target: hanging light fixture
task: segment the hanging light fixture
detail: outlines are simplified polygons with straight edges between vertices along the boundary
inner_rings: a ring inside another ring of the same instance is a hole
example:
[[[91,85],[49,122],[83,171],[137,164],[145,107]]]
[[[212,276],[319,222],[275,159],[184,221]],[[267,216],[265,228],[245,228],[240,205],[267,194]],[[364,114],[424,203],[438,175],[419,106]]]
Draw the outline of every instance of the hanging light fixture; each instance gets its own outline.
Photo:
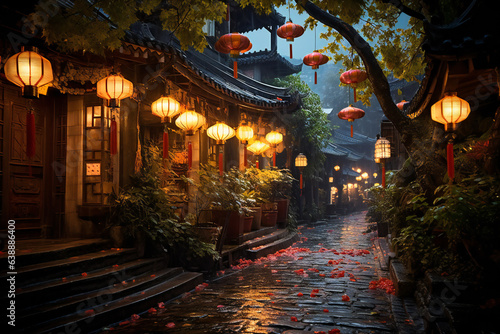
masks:
[[[188,110],[178,116],[175,122],[176,126],[186,132],[186,136],[192,136],[201,126],[205,124],[206,120],[204,116],[192,110]],[[188,169],[190,170],[192,166],[192,143],[190,139],[188,142]]]
[[[207,135],[211,138],[215,140],[220,147],[219,152],[219,172],[221,176],[223,173],[223,146],[226,141],[231,138],[235,135],[235,130],[229,126],[224,123],[218,122],[212,126],[207,129]]]
[[[179,102],[173,98],[169,96],[163,96],[158,99],[152,103],[151,108],[152,114],[160,117],[164,124],[163,141],[163,159],[168,159],[169,141],[168,129],[166,121],[171,122],[172,117],[173,117],[180,113],[181,109]]]
[[[260,140],[255,140],[253,143],[248,146],[248,150],[250,150],[253,154],[257,156],[256,164],[256,168],[259,168],[259,163],[258,156],[262,154],[269,149],[269,145],[266,143]]]
[[[314,83],[317,84],[317,72],[316,70],[320,67],[318,66],[326,64],[329,60],[329,58],[316,50],[311,53],[307,55],[303,58],[303,63],[308,66],[311,66],[314,71],[315,69],[314,76]]]
[[[346,121],[351,122],[351,137],[353,137],[353,126],[352,121],[353,123],[355,119],[358,119],[364,117],[365,113],[362,109],[356,108],[351,105],[350,106],[343,109],[338,113],[338,117],[341,119],[348,120]]]
[[[6,78],[13,83],[22,88],[22,97],[29,99],[35,99],[39,97],[38,88],[51,82],[53,79],[52,67],[50,61],[38,54],[38,50],[34,48],[30,51],[25,51],[24,46],[20,52],[10,57],[6,62],[4,66],[4,70]],[[31,170],[31,161],[34,157],[36,152],[36,133],[35,116],[30,102],[30,106],[27,111],[26,118],[26,155],[30,163],[30,172]]]
[[[25,51],[22,47],[22,51],[10,57],[6,62],[4,66],[4,70],[6,78],[13,83],[22,88],[22,96],[26,98],[38,98],[38,89],[39,87],[49,83],[53,80],[53,75],[51,63],[45,58],[39,54],[37,48],[34,48],[30,51]]]
[[[299,154],[295,160],[295,166],[299,169],[300,173],[300,179],[299,183],[300,189],[300,196],[302,196],[303,182],[303,170],[307,165],[307,158],[304,154],[300,153]]]
[[[273,167],[277,166],[276,165],[276,146],[283,141],[283,135],[280,133],[276,131],[272,131],[268,133],[267,133],[265,138],[270,144],[271,148],[273,148]]]
[[[252,47],[252,45],[247,37],[238,33],[229,33],[221,36],[214,46],[216,51],[227,54],[229,54],[231,58],[238,58],[240,54],[249,51]],[[237,62],[235,59],[233,62],[233,74],[234,78],[238,78],[237,66]]]
[[[110,75],[102,79],[97,82],[97,96],[107,100],[109,108],[119,108],[120,100],[124,99],[133,95],[133,84],[128,80],[119,74],[111,73]]]
[[[379,159],[380,162],[382,166],[382,187],[385,188],[385,173],[385,159],[386,159],[390,158],[391,154],[390,147],[390,142],[386,139],[377,135],[377,140],[375,144],[375,154],[374,152],[375,159]]]
[[[357,69],[351,69],[341,74],[340,79],[341,83],[348,85],[352,88],[353,88],[354,102],[357,102],[356,88],[358,83],[362,82],[367,79],[367,73],[364,71]]]
[[[289,21],[285,24],[281,26],[277,29],[277,35],[281,38],[283,38],[290,42],[289,48],[290,52],[290,59],[294,58],[293,57],[292,45],[291,43],[295,40],[293,39],[302,36],[304,32],[305,31],[303,27],[297,24],[294,24],[289,18]]]
[[[431,106],[431,118],[435,121],[444,124],[446,135],[448,139],[447,150],[447,165],[448,175],[451,183],[454,178],[454,165],[453,142],[455,136],[454,132],[457,124],[465,120],[470,113],[470,106],[468,102],[458,97],[457,96],[456,92],[445,93],[445,97]]]
[[[337,171],[341,170],[340,169],[340,167],[341,166],[338,165],[334,166],[334,170]]]
[[[244,167],[247,167],[247,147],[249,140],[250,140],[254,137],[254,133],[253,128],[247,125],[240,125],[236,131],[236,136],[244,146],[244,158],[243,156],[244,163]]]

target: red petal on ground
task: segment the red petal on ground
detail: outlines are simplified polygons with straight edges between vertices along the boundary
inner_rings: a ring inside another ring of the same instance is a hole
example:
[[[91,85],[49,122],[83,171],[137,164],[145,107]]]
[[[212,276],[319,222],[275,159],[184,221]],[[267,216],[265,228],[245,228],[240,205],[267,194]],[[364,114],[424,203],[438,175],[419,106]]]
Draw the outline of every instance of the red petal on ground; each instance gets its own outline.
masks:
[[[165,306],[164,302],[159,302],[158,304],[158,308],[162,308],[161,309],[165,308]]]
[[[138,314],[132,314],[131,319],[134,321],[138,320],[140,317]]]
[[[350,301],[350,297],[348,295],[344,294],[343,296],[342,294],[342,301]]]
[[[292,316],[290,320],[294,322],[297,322],[298,321],[297,317],[293,316]]]
[[[152,309],[151,307],[148,311],[148,313],[152,314],[150,313],[155,313],[158,311],[156,309],[152,307]]]
[[[298,297],[302,297],[303,295],[304,294],[299,292],[297,295]]]
[[[165,327],[170,328],[174,328],[175,327],[175,323],[171,322],[170,322],[166,324]]]
[[[85,277],[89,275],[85,272],[84,272],[80,275],[84,277]]]
[[[340,334],[340,330],[338,329],[332,329],[328,331],[328,334]]]
[[[91,315],[95,314],[95,313],[94,309],[89,309],[85,311],[84,314],[87,315]]]
[[[330,311],[327,309],[323,309],[323,312],[328,313]]]

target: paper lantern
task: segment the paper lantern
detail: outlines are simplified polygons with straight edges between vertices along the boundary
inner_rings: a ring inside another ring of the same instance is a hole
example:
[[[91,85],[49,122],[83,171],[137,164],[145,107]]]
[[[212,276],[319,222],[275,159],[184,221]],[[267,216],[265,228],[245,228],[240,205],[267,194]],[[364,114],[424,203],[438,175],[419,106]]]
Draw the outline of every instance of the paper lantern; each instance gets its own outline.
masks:
[[[356,88],[358,83],[362,82],[367,79],[367,73],[364,71],[357,69],[353,69],[342,73],[340,77],[340,81],[344,84],[350,85],[352,89],[353,87],[354,97],[354,102],[358,101],[357,100],[356,93]]]
[[[307,55],[303,58],[303,63],[308,66],[311,66],[314,71],[318,69],[320,65],[324,65],[325,64],[329,61],[328,57],[322,54],[317,51],[314,51],[314,52]],[[315,71],[314,75],[315,75],[314,83],[317,84],[317,72]]]
[[[390,142],[386,139],[382,137],[378,136],[377,135],[377,140],[375,144],[375,150],[374,154],[375,160],[379,160],[381,164],[382,170],[382,187],[385,188],[386,182],[385,163],[385,159],[386,159],[390,158],[391,154],[390,147]]]
[[[204,116],[192,110],[189,110],[179,115],[175,122],[176,126],[185,131],[187,136],[192,136],[201,126],[205,124],[206,120]]]
[[[451,134],[455,129],[457,124],[465,120],[470,113],[470,106],[468,102],[456,96],[456,93],[445,93],[445,97],[431,106],[431,118],[435,121],[444,124],[446,132],[450,134],[448,139],[447,150],[447,168],[450,181],[451,183],[454,178],[454,172],[455,174],[454,165],[453,140],[453,135]]]
[[[166,97],[162,96],[151,104],[151,110],[153,114],[159,117],[164,121],[167,118],[170,122],[172,118],[180,113],[181,109],[180,103],[172,97]]]
[[[224,123],[218,122],[216,124],[212,126],[207,129],[207,135],[211,138],[217,141],[217,144],[220,145],[224,144],[226,140],[227,140],[235,136],[235,130],[229,126]]]
[[[120,75],[115,73],[111,73],[110,75],[102,79],[97,82],[97,96],[102,98],[108,101],[108,106],[111,108],[118,108],[121,100],[126,98],[132,96],[133,92],[133,83],[127,80]]]
[[[362,109],[356,108],[351,105],[350,106],[343,109],[338,113],[338,117],[352,123],[356,119],[362,118],[365,114],[365,113]],[[353,126],[351,123],[351,137],[353,137]]]
[[[243,161],[244,167],[247,167],[247,147],[248,141],[252,139],[254,137],[254,133],[253,128],[247,125],[240,125],[236,131],[236,136],[241,142],[244,146],[244,152]]]
[[[334,166],[334,170],[337,171],[341,170],[340,169],[340,167],[341,166],[338,165]]]
[[[307,158],[304,154],[300,153],[299,154],[295,160],[295,166],[299,169],[300,173],[300,178],[299,182],[300,190],[300,196],[302,196],[303,182],[303,170],[307,165]]]
[[[300,37],[304,32],[304,28],[298,24],[294,24],[290,19],[288,22],[277,29],[277,34],[280,38],[284,38],[290,43],[294,41],[294,38]],[[290,59],[294,58],[293,57],[292,45],[291,43],[289,47],[290,49]]]
[[[283,138],[283,135],[280,133],[276,131],[272,131],[267,134],[266,135],[266,139],[270,144],[271,148],[273,148],[273,167],[277,166],[276,165],[276,145],[277,145],[282,142]]]
[[[240,54],[249,51],[252,47],[252,45],[247,37],[238,33],[229,33],[221,36],[214,46],[217,51],[222,53],[229,54],[233,58],[238,58]],[[238,78],[237,67],[237,62],[235,59],[233,62],[233,74],[234,78]]]

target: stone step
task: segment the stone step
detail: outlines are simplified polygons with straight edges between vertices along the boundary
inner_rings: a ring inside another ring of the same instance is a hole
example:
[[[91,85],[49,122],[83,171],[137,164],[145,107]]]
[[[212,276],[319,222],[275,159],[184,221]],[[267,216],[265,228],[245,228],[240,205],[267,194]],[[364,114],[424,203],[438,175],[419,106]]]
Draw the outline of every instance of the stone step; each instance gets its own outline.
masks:
[[[50,302],[53,302],[67,297],[89,292],[107,287],[111,282],[120,284],[124,281],[128,282],[133,276],[139,275],[149,271],[153,272],[162,268],[163,264],[157,259],[135,259],[135,260],[116,266],[107,266],[94,271],[88,272],[84,275],[78,274],[66,277],[48,281],[33,285],[19,291],[16,296],[17,302],[21,308],[29,310],[30,308]]]
[[[111,241],[106,239],[46,239],[24,240],[18,240],[16,243],[16,250],[15,267],[18,269],[22,267],[36,264],[44,262],[48,260],[57,260],[94,252],[111,247]],[[7,252],[3,252],[0,256],[0,262],[1,268],[7,268]]]
[[[83,293],[52,301],[33,307],[27,307],[17,320],[21,327],[25,324],[41,323],[47,319],[54,319],[64,314],[70,314],[76,312],[81,309],[92,307],[96,307],[103,304],[108,303],[149,288],[174,277],[184,272],[181,267],[161,269],[160,271],[150,270],[139,275],[135,276],[131,276],[130,269],[132,266],[125,264],[128,268],[122,270],[113,272],[113,277],[101,277],[103,287],[99,289]]]
[[[389,270],[391,279],[394,283],[395,292],[398,297],[405,297],[412,296],[415,290],[415,283],[412,277],[408,274],[404,265],[398,259],[394,258],[390,262]]]
[[[267,242],[261,245],[253,247],[254,248],[247,249],[246,254],[246,258],[249,259],[254,260],[258,258],[263,257],[276,252],[281,249],[287,248],[300,239],[297,233],[292,233],[285,236],[282,234],[277,235],[275,240],[271,242]],[[270,241],[273,239],[269,239],[266,241]]]
[[[136,249],[105,249],[98,252],[88,253],[66,258],[29,265],[19,268],[16,275],[16,285],[22,289],[30,285],[39,283],[42,277],[44,282],[53,279],[65,277],[95,270],[105,267],[110,267],[116,264],[121,264],[137,258]]]
[[[83,308],[74,313],[55,319],[50,319],[45,323],[26,329],[23,333],[27,332],[48,333],[70,332],[89,333],[97,330],[112,323],[124,320],[130,320],[131,314],[139,314],[146,311],[152,307],[156,307],[159,302],[165,302],[185,292],[193,289],[203,282],[202,274],[191,272],[183,272],[183,273],[152,287],[140,292],[135,293],[124,298],[94,307]]]
[[[261,227],[260,229],[256,230],[246,233],[244,233],[242,238],[243,242],[245,242],[250,241],[255,239],[272,233],[276,231],[277,227],[275,226],[273,227]]]

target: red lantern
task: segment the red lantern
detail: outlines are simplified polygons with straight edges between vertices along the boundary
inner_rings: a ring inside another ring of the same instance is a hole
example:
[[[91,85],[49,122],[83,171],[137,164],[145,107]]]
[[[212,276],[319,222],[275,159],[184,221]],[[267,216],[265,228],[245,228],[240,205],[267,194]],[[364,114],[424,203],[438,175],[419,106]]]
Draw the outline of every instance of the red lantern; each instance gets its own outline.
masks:
[[[338,117],[341,119],[347,120],[348,122],[352,122],[356,119],[362,118],[365,114],[365,113],[362,109],[356,108],[351,105],[350,106],[343,109],[338,113]],[[351,137],[353,137],[353,126],[351,123]]]
[[[344,84],[350,85],[353,88],[354,92],[354,102],[358,101],[357,100],[356,95],[356,87],[358,83],[362,82],[367,79],[367,73],[364,71],[357,69],[353,69],[355,70],[350,70],[345,72],[341,74],[340,79],[340,81]]]
[[[230,57],[234,58],[238,58],[240,54],[245,52],[251,49],[252,45],[247,37],[238,33],[231,33],[221,36],[215,44],[215,48],[218,52],[225,53],[229,53]],[[233,62],[233,74],[234,78],[238,78],[237,69],[237,63],[235,59]]]
[[[404,100],[400,101],[402,102],[397,103],[397,107],[401,110],[405,109],[404,108],[404,105],[408,102]]]
[[[304,28],[298,24],[294,24],[290,19],[285,25],[283,25],[277,29],[277,34],[280,38],[284,38],[289,42],[293,42],[295,37],[300,37],[304,32]],[[294,58],[293,57],[292,48],[292,44],[290,44],[290,59]]]
[[[313,71],[314,70],[318,69],[320,65],[323,65],[327,63],[329,59],[328,57],[322,54],[317,51],[314,51],[314,52],[307,55],[303,58],[303,63],[308,66],[312,66]],[[317,84],[317,73],[315,70],[315,84]]]

